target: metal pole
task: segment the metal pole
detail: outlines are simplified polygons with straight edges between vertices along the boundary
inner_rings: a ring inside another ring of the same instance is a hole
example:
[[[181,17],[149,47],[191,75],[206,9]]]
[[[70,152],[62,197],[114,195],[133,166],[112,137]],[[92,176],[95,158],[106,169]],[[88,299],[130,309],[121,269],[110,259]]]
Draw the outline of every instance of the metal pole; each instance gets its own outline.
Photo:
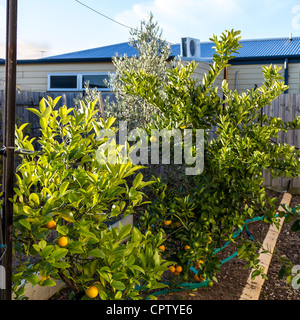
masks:
[[[16,98],[16,89],[17,41],[17,0],[7,0],[7,14],[8,18],[7,27],[7,39],[6,46],[7,46],[5,86],[6,92],[4,129],[5,135],[4,146],[6,147],[5,151],[4,164],[5,171],[4,176],[4,199],[3,203],[5,210],[5,235],[6,251],[4,257],[4,264],[6,279],[6,288],[3,295],[3,300],[11,300],[12,294],[12,271],[13,221],[13,204],[9,199],[13,198],[14,193],[13,189],[14,185],[14,173],[15,175],[14,160],[15,132]]]

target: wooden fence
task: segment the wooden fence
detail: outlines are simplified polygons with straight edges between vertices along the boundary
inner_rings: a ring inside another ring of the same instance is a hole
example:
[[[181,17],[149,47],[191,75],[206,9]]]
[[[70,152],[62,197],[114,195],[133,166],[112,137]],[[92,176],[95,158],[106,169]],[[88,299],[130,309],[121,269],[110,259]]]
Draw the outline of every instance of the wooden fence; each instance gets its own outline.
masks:
[[[72,108],[76,105],[74,104],[75,99],[83,96],[83,92],[41,92],[23,91],[18,93],[16,97],[16,119],[17,125],[24,123],[30,123],[31,136],[39,136],[40,132],[40,126],[39,119],[36,115],[26,109],[29,108],[38,107],[40,102],[42,98],[46,98],[49,96],[54,99],[59,96],[62,96],[57,105],[57,109],[58,108],[64,105],[69,106],[67,107]],[[0,92],[0,110],[3,110],[4,96],[4,92],[2,89]],[[108,95],[111,99],[112,94],[109,92],[104,92],[102,95],[104,100]],[[2,121],[0,121],[0,133],[2,138]]]
[[[79,92],[70,92],[66,93],[60,92],[29,92],[23,91],[17,95],[16,112],[17,120],[19,123],[30,123],[31,127],[31,136],[39,136],[40,130],[39,118],[34,114],[26,109],[29,107],[37,107],[41,99],[44,97],[50,96],[54,98],[58,96],[62,96],[57,106],[67,105],[69,108],[74,107],[74,99],[83,93]],[[295,119],[295,117],[300,116],[300,94],[282,94],[269,106],[263,107],[263,112],[268,116],[280,117],[283,120],[287,121]],[[263,172],[266,186],[279,190],[286,190],[290,187],[290,191],[295,191],[300,194],[300,177],[295,179],[285,178],[276,178],[272,179],[270,173]],[[277,143],[286,143],[295,146],[296,148],[300,148],[300,130],[290,130],[286,133],[280,133],[277,139]],[[0,90],[0,108],[2,109],[4,98],[4,92]],[[103,93],[103,98],[105,99],[107,95],[113,95],[110,93]],[[2,121],[0,121],[0,131],[2,136]]]
[[[300,94],[281,94],[278,98],[273,101],[272,104],[263,108],[263,112],[269,117],[280,117],[284,121],[290,121],[294,120],[298,116],[300,116]],[[272,179],[271,174],[264,172],[265,185],[278,190],[285,191],[290,190],[290,192],[300,193],[300,177],[292,179],[288,178],[276,178]],[[300,148],[300,130],[288,130],[287,133],[281,132],[279,134],[276,142],[284,144],[285,143],[292,146],[295,146],[295,148]]]

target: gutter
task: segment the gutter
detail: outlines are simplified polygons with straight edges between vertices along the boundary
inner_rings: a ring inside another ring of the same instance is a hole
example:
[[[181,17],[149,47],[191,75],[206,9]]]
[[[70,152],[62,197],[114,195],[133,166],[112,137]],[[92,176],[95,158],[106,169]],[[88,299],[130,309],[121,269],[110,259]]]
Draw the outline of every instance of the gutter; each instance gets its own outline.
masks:
[[[112,58],[110,57],[103,57],[101,58],[60,58],[54,59],[48,58],[40,59],[36,59],[18,60],[17,63],[18,65],[37,64],[56,64],[77,63],[84,63],[105,62],[112,62]],[[0,65],[5,65],[5,60],[1,59],[0,60]],[[172,55],[173,56],[169,56],[168,61],[170,61],[176,57]]]

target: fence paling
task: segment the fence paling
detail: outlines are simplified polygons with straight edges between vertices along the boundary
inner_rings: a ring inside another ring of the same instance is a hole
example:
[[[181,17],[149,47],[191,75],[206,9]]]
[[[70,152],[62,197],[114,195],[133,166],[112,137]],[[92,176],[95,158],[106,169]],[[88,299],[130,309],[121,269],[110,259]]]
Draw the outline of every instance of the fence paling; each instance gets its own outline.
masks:
[[[263,112],[269,117],[280,117],[284,121],[290,121],[294,120],[298,116],[300,116],[300,94],[281,94],[278,98],[273,101],[272,104],[263,108]],[[264,171],[263,175],[265,180],[264,184],[266,186],[285,191],[290,187],[290,190],[300,191],[300,177],[292,179],[284,177],[276,178],[272,179],[271,173]],[[278,135],[276,142],[279,143],[286,144],[300,148],[300,130],[288,130],[286,133],[282,132]]]

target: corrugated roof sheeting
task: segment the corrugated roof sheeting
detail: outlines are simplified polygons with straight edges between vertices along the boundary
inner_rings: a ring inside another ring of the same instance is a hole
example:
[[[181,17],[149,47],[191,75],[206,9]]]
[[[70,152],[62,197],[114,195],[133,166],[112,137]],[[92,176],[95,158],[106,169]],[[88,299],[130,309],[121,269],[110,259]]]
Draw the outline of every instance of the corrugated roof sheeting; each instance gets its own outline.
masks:
[[[261,58],[284,57],[298,57],[300,60],[300,37],[295,37],[291,40],[288,38],[261,39],[251,40],[243,40],[240,42],[242,46],[236,56],[237,59],[253,60]],[[130,57],[138,54],[137,50],[130,45],[129,42],[125,42],[112,45],[85,50],[58,55],[35,60],[20,60],[19,63],[45,63],[71,61],[90,61],[94,60],[101,61],[110,61],[112,57],[117,55],[122,56],[126,55]],[[200,42],[200,48],[201,56],[200,60],[211,59],[215,53],[214,48],[214,43],[210,42]],[[171,58],[180,55],[180,44],[171,44]],[[5,62],[0,59],[0,64]]]
[[[242,40],[241,43],[242,47],[237,55],[238,58],[272,57],[281,56],[289,56],[300,55],[300,38],[294,38],[290,41],[289,38],[279,38],[277,39],[268,39]],[[86,50],[50,57],[44,59],[72,59],[105,58],[110,58],[116,55],[122,56],[125,54],[129,56],[137,55],[137,50],[131,46],[128,42]],[[210,42],[202,42],[200,44],[201,58],[211,58],[215,52],[213,48],[214,43]],[[171,55],[176,56],[180,55],[180,44],[173,44],[171,47]]]

